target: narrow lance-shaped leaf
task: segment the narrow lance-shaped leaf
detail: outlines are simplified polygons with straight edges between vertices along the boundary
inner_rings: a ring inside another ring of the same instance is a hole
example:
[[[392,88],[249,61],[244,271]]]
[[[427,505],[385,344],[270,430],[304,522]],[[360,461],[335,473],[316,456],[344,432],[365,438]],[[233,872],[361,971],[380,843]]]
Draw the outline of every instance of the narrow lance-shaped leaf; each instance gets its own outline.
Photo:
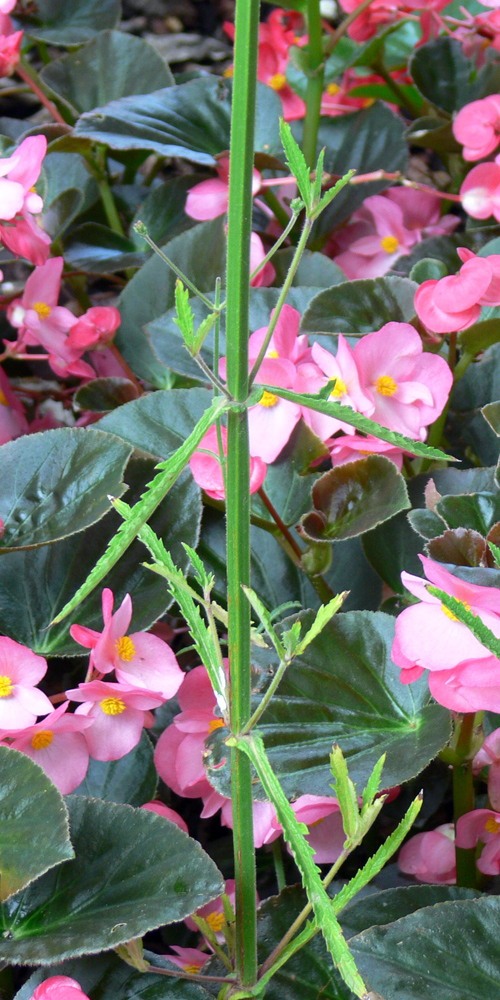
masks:
[[[281,660],[287,659],[286,651],[277,634],[273,626],[271,615],[256,593],[249,587],[242,585],[243,590],[254,611],[255,611],[273,644]]]
[[[95,588],[128,548],[141,528],[161,502],[179,477],[206,432],[227,406],[227,401],[218,397],[206,411],[192,432],[180,448],[176,450],[170,458],[156,467],[161,470],[151,483],[138,504],[133,508],[132,516],[121,525],[117,533],[87,579],[74,596],[64,607],[51,624],[55,624],[61,621],[78,606],[81,601]]]
[[[276,809],[276,813],[303,879],[305,889],[328,948],[342,977],[351,990],[362,1000],[369,1000],[369,995],[357,969],[333,910],[332,903],[322,883],[319,870],[313,860],[314,852],[303,834],[304,824],[299,823],[268,761],[261,738],[257,734],[247,738],[239,739],[232,738],[226,743],[236,745],[247,754],[256,770],[268,797]]]
[[[414,455],[442,461],[457,461],[456,459],[435,448],[391,430],[342,404],[331,400],[326,400],[319,395],[312,395],[300,394],[277,386],[265,385],[258,388],[315,411],[331,416],[355,427],[362,432],[376,437]]]
[[[485,625],[479,617],[467,609],[464,603],[436,587],[430,585],[426,588],[430,594],[440,599],[442,603],[455,617],[458,620],[467,626],[477,639],[498,658],[500,659],[500,640],[496,638],[492,631]]]
[[[194,335],[194,318],[193,311],[189,302],[189,292],[184,286],[180,278],[177,278],[175,285],[175,302],[177,315],[174,321],[179,328],[183,337],[186,347],[191,351]]]
[[[309,170],[307,166],[305,158],[300,148],[293,137],[290,126],[282,119],[280,119],[280,134],[288,165],[297,182],[299,190],[306,207],[307,213],[311,209],[312,189]]]
[[[311,219],[316,219],[337,195],[350,181],[356,170],[351,170],[337,181],[334,186],[325,193],[317,206],[313,211],[311,215]]]
[[[302,639],[295,651],[295,655],[301,655],[307,647],[320,633],[325,626],[341,607],[343,602],[348,595],[348,590],[337,595],[326,605],[322,605],[317,612],[316,617],[313,624]]]
[[[359,825],[360,814],[357,799],[356,787],[349,776],[346,761],[339,745],[335,744],[330,757],[330,765],[335,781],[335,790],[342,816],[344,830],[348,841],[356,835]]]

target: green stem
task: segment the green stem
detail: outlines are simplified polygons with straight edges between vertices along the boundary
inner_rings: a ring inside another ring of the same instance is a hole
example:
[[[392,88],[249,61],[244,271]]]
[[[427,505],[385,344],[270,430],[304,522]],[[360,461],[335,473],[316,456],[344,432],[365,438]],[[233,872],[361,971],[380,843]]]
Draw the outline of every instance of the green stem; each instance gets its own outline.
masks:
[[[453,791],[455,828],[459,818],[465,814],[474,810],[475,804],[472,764],[472,747],[474,735],[475,713],[466,713],[462,717],[455,749],[460,761],[453,765]],[[457,885],[470,888],[478,888],[478,876],[475,861],[475,849],[456,848]]]
[[[257,374],[261,364],[264,358],[273,333],[275,329],[289,290],[291,286],[312,228],[312,222],[306,219],[304,223],[303,229],[291,263],[270,321],[267,331],[266,337],[263,343],[258,356],[252,368],[249,379],[249,386],[251,386]]]
[[[108,223],[113,231],[124,237],[125,232],[120,219],[109,183],[107,176],[106,163],[106,146],[99,144],[96,149],[95,159],[98,170],[97,171],[96,180],[101,200],[106,216]]]
[[[272,210],[278,222],[285,228],[287,227],[290,221],[290,217],[285,208],[279,200],[275,193],[269,188],[267,188],[259,194]]]
[[[325,57],[330,55],[334,50],[340,40],[354,21],[374,0],[363,0],[341,23],[330,36],[330,37],[325,46]]]
[[[250,243],[252,207],[252,181],[259,19],[259,3],[254,0],[238,0],[236,7],[233,98],[231,128],[228,226],[227,323],[227,388],[237,402],[245,403],[249,392],[248,362]],[[250,583],[250,478],[247,411],[243,406],[241,411],[234,409],[228,413],[227,476],[227,530],[228,638],[231,696],[231,727],[235,734],[240,733],[251,716],[250,607],[240,585]],[[257,976],[256,889],[255,853],[253,834],[252,781],[250,760],[237,746],[231,749],[236,913],[235,942],[237,978],[242,987],[255,985]]]
[[[455,366],[454,373],[454,384],[457,384],[460,379],[462,378],[470,364],[474,360],[475,354],[467,351],[463,351],[458,362]]]
[[[137,222],[134,227],[135,231],[143,238],[154,251],[172,270],[182,281],[209,309],[213,313],[216,309],[215,304],[197,288],[194,284],[177,266],[160,248],[151,238],[147,233],[146,228],[143,224]],[[225,304],[223,304],[218,307],[221,312]]]
[[[420,117],[420,111],[410,98],[408,97],[400,86],[394,80],[381,59],[380,61],[374,62],[371,67],[375,73],[382,77],[386,84],[392,91],[397,99],[397,103],[401,106],[405,107],[408,112],[415,118]]]
[[[288,222],[288,224],[279,237],[271,249],[250,276],[250,280],[257,276],[258,274],[281,246],[291,232],[298,218],[300,213],[294,213]]]
[[[272,851],[276,877],[279,893],[281,893],[287,886],[284,868],[282,850],[281,837],[272,842]]]
[[[322,27],[319,0],[308,0],[307,7],[307,23],[309,40],[307,49],[309,65],[308,70],[309,74],[306,93],[306,113],[304,127],[302,150],[309,169],[313,170],[316,165],[316,158],[319,122],[322,96],[324,87],[324,60],[322,42]]]

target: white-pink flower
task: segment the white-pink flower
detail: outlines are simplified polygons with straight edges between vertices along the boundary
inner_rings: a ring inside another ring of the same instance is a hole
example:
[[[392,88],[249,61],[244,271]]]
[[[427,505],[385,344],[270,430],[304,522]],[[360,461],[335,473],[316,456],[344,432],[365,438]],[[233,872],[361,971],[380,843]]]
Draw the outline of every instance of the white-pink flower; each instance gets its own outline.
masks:
[[[351,409],[369,416],[374,412],[374,405],[369,395],[365,392],[360,380],[360,376],[353,352],[343,335],[339,333],[337,355],[333,355],[317,342],[313,344],[311,351],[312,361],[298,366],[294,388],[299,393],[316,393],[331,380],[335,379],[335,384],[330,394],[332,401],[340,403]],[[305,421],[322,440],[326,440],[340,430],[348,434],[354,434],[354,428],[340,420],[303,407],[302,412]]]
[[[24,729],[9,733],[9,745],[28,756],[43,768],[53,783],[58,787],[62,794],[68,794],[74,791],[84,779],[88,768],[89,750],[82,732],[93,724],[91,719],[67,713],[69,702],[65,702],[41,721]]]
[[[76,710],[76,715],[82,715],[92,719],[92,725],[84,732],[91,756],[98,760],[116,760],[128,753],[139,743],[143,727],[150,728],[154,722],[154,716],[150,710],[159,707],[165,700],[162,696],[154,692],[124,684],[96,680],[80,684],[78,688],[69,690],[65,693],[69,699],[82,703]]]
[[[212,498],[224,500],[225,496],[224,481],[221,456],[220,456],[217,430],[214,425],[204,436],[197,449],[191,457],[189,464],[193,477],[198,485]],[[267,465],[259,458],[250,457],[250,494],[256,492],[263,484],[267,470]],[[227,431],[226,426],[220,428],[223,456],[227,456]]]
[[[372,454],[380,454],[391,460],[401,472],[403,461],[403,452],[390,444],[372,436],[364,437],[360,435],[344,435],[333,438],[327,443],[330,449],[330,455],[333,467],[361,459]]]
[[[158,637],[148,632],[135,632],[127,635],[132,616],[132,603],[129,593],[125,596],[119,609],[113,615],[114,596],[110,588],[104,588],[102,595],[102,604],[104,627],[102,633],[78,624],[71,625],[70,632],[75,641],[87,648],[91,649],[91,665],[100,675],[115,671],[117,679],[125,684],[159,693],[163,700],[168,700],[176,694],[185,676],[178,664],[175,655],[168,644]]]
[[[459,111],[453,123],[453,133],[458,142],[463,143],[463,156],[465,160],[470,161],[478,160],[491,154],[497,147],[500,141],[500,95],[492,95],[466,105]]]
[[[45,715],[51,712],[53,706],[45,694],[36,687],[47,671],[47,661],[26,647],[5,636],[0,636],[0,729],[6,732],[25,728],[34,724],[38,715]]]
[[[229,194],[229,155],[219,157],[216,165],[217,177],[203,181],[193,186],[188,193],[185,209],[186,214],[197,220],[203,221],[215,218],[226,213],[228,208]],[[262,179],[260,173],[254,168],[252,178],[252,194],[256,195],[260,188]]]

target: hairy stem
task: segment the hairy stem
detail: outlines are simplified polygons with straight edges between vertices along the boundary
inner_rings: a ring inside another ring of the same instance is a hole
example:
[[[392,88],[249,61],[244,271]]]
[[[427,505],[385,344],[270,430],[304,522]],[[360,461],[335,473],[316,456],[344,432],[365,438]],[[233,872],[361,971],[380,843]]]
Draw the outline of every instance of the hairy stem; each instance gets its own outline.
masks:
[[[322,45],[322,27],[319,0],[308,0],[307,6],[308,48],[309,74],[306,93],[306,112],[302,148],[305,159],[309,169],[313,170],[316,164],[316,157],[319,121],[321,109],[321,103],[324,86],[324,61]]]
[[[475,803],[472,764],[472,747],[474,735],[475,713],[467,713],[462,716],[455,749],[459,760],[453,766],[453,791],[455,828],[459,818],[474,809]],[[478,888],[478,875],[475,862],[475,849],[456,848],[457,885],[470,888]]]

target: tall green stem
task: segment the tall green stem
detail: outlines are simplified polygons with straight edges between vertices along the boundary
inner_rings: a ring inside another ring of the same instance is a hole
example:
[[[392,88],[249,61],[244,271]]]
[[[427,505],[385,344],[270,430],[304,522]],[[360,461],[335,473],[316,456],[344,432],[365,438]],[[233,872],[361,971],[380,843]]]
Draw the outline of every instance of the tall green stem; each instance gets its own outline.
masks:
[[[259,0],[237,0],[236,9],[233,97],[231,132],[228,231],[227,320],[227,383],[229,391],[236,401],[243,403],[247,399],[249,385],[248,368],[250,239],[251,228],[253,151],[259,19]],[[228,631],[231,695],[231,727],[235,734],[240,733],[251,716],[250,606],[240,586],[250,584],[250,513],[248,423],[246,410],[233,410],[228,415],[227,476],[227,560],[229,624]],[[241,750],[232,748],[232,806],[233,810],[236,911],[236,970],[241,986],[253,986],[257,976],[256,919],[256,882],[252,811],[252,791],[250,761]]]
[[[316,153],[321,102],[324,86],[324,60],[322,44],[322,29],[319,0],[308,0],[307,9],[309,76],[306,93],[306,113],[303,138],[303,153],[309,169],[314,169],[316,162]]]
[[[460,817],[474,809],[475,803],[472,764],[472,750],[474,735],[475,713],[467,713],[462,716],[455,749],[459,761],[453,765],[453,790],[455,827]],[[478,882],[478,875],[475,862],[475,849],[465,849],[456,847],[457,885],[472,888],[477,888]]]

